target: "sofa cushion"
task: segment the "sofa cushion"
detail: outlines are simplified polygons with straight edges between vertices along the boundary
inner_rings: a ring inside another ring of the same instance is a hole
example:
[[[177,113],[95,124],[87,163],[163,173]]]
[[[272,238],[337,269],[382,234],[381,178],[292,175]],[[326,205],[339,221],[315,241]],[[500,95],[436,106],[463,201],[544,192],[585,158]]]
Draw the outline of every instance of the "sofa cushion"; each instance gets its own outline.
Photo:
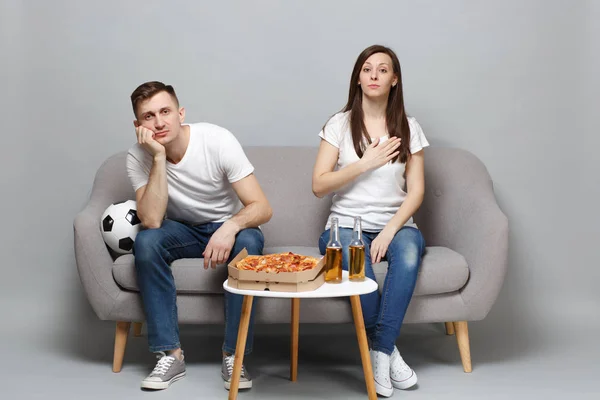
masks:
[[[458,253],[448,248],[436,246],[426,247],[426,251],[422,261],[415,289],[414,295],[427,295],[447,293],[459,290],[465,285],[468,279],[469,273],[468,267],[465,258]],[[274,253],[287,251],[291,251],[302,254],[320,257],[320,253],[317,247],[299,247],[290,246],[286,247],[275,247],[265,248],[265,253]],[[381,292],[388,266],[388,263],[384,261],[373,265],[376,280]]]
[[[466,261],[461,255],[445,247],[427,247],[420,269],[414,295],[426,295],[446,293],[458,290],[464,286],[469,276],[469,272]],[[222,285],[227,276],[227,269],[224,265],[220,265],[215,269],[204,269],[202,259],[181,259],[173,262],[172,269],[178,293],[223,293]],[[127,290],[138,291],[133,255],[127,254],[116,259],[112,267],[113,276],[118,285]],[[265,254],[290,251],[305,255],[321,257],[317,247],[302,247],[288,246],[286,247],[272,247],[264,249]],[[381,262],[373,266],[377,281],[381,289],[387,269],[387,262]]]
[[[223,293],[222,285],[227,276],[227,269],[225,265],[219,265],[215,268],[204,269],[202,258],[178,259],[172,263],[172,270],[175,281],[176,288],[178,293]],[[137,283],[134,261],[134,257],[131,253],[118,257],[113,264],[113,276],[117,284],[126,290],[139,291]]]

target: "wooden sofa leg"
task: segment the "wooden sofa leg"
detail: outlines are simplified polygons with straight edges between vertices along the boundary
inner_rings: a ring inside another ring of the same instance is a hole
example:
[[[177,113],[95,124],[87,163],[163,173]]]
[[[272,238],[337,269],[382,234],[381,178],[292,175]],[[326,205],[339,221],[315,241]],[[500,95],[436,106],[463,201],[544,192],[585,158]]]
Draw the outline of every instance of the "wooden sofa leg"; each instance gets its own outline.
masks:
[[[142,330],[143,322],[135,322],[134,325],[134,337],[141,337],[142,335]]]
[[[116,327],[113,362],[113,372],[117,373],[121,371],[128,335],[131,323],[129,322],[117,322]]]
[[[446,335],[453,335],[455,334],[454,323],[452,322],[445,322]]]
[[[457,321],[459,322],[454,322],[454,326],[460,355],[463,366],[464,372],[468,373],[472,372],[471,358],[470,353],[470,347],[468,329],[468,325],[467,321]]]

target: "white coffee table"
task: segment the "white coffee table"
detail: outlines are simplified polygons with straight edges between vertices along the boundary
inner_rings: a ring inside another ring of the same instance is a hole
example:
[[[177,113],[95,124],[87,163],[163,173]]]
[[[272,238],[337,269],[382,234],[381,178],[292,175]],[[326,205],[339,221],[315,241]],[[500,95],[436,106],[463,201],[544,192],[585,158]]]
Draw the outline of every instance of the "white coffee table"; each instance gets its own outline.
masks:
[[[226,291],[244,296],[236,347],[234,366],[229,395],[230,400],[237,398],[240,377],[252,306],[253,297],[292,298],[291,319],[291,352],[290,381],[297,381],[298,343],[300,299],[307,298],[350,297],[352,309],[369,400],[377,399],[374,382],[362,310],[359,296],[376,291],[378,287],[376,282],[368,278],[361,282],[349,282],[347,271],[343,271],[343,279],[341,284],[325,283],[315,290],[304,292],[280,292],[236,289],[228,286],[228,279],[223,283],[223,287]]]

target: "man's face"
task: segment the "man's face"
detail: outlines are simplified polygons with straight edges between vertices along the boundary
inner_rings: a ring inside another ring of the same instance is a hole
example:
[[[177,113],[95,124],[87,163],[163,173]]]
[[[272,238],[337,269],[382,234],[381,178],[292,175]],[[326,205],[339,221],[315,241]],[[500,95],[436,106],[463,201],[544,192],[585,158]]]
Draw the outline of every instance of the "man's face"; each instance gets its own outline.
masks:
[[[141,126],[146,128],[154,132],[154,139],[164,146],[171,142],[178,136],[181,129],[181,125],[184,121],[185,111],[183,108],[179,108],[173,97],[168,93],[163,91],[138,104],[138,119],[133,122],[136,127]]]

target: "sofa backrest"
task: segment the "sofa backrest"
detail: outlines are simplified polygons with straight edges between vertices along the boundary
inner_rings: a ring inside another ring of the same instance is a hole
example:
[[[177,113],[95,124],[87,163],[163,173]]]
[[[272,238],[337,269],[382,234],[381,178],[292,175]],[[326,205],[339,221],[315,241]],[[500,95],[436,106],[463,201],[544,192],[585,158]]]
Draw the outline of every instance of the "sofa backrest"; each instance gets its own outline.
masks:
[[[249,159],[255,168],[255,174],[269,201],[274,211],[271,221],[262,227],[265,237],[265,246],[295,245],[300,246],[317,246],[319,237],[325,226],[331,204],[331,196],[320,199],[315,196],[312,191],[312,171],[316,157],[318,148],[314,147],[245,147],[245,151]]]
[[[293,245],[298,246],[317,246],[318,239],[325,225],[331,203],[331,196],[320,199],[313,195],[311,185],[313,167],[318,148],[314,147],[245,147],[246,154],[255,168],[255,174],[274,210],[273,219],[262,227],[266,241],[265,246]],[[456,213],[468,213],[469,205],[464,203],[474,196],[485,196],[491,194],[491,180],[485,166],[472,154],[464,150],[449,148],[430,147],[425,150],[425,173],[426,189],[425,198],[422,206],[415,216],[415,220],[423,232],[428,245],[445,245],[445,240],[453,231],[452,221],[457,217]],[[136,198],[126,174],[125,163],[126,152],[120,152],[107,159],[97,173],[90,201],[99,202],[103,210],[112,203]]]
[[[462,230],[465,221],[481,213],[475,208],[484,207],[496,203],[493,191],[492,181],[484,164],[473,154],[465,150],[455,148],[429,147],[425,149],[425,193],[423,203],[413,218],[424,235],[427,246],[443,246],[459,251],[456,247],[456,235],[469,235]]]
[[[128,200],[135,200],[135,193],[128,178],[126,170],[126,161],[127,151],[122,151],[111,156],[100,166],[95,177],[90,198],[90,202],[104,210],[111,204]]]

